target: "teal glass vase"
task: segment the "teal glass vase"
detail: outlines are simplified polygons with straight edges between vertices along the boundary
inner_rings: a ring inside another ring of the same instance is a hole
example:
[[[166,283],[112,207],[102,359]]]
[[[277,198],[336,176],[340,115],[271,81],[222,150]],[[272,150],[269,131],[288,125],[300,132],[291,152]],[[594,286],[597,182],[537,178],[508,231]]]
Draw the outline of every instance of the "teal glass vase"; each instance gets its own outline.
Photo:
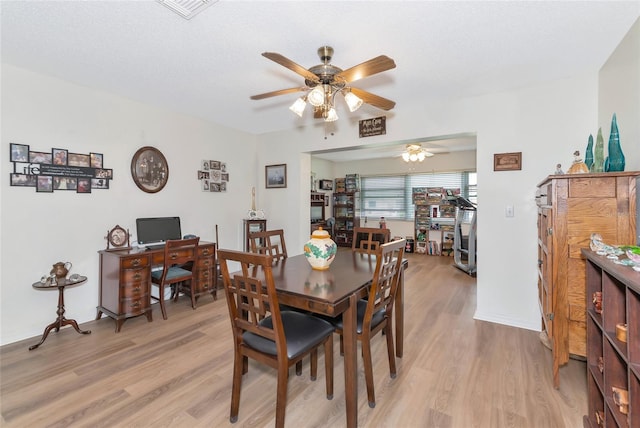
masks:
[[[589,170],[590,171],[592,171],[592,167],[594,163],[593,148],[593,137],[590,133],[588,140],[588,144],[585,153],[585,158],[584,162]]]
[[[603,129],[599,128],[596,139],[594,154],[594,162],[590,171],[596,173],[600,172],[604,172],[604,144],[602,134],[602,130]]]
[[[614,112],[612,120],[610,136],[608,146],[608,155],[605,161],[605,172],[617,172],[624,171],[625,165],[625,158],[621,148],[616,116]]]

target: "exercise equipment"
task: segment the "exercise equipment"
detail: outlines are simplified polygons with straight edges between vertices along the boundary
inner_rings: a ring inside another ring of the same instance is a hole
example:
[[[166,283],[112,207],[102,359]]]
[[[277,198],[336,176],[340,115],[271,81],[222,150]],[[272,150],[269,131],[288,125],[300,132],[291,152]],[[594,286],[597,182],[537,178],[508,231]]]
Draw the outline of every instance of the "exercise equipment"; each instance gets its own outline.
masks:
[[[477,242],[476,235],[476,227],[477,209],[475,205],[467,199],[459,196],[455,200],[456,206],[456,212],[454,230],[454,240],[453,244],[454,260],[454,265],[465,272],[472,276],[476,276],[477,262],[476,246]],[[466,234],[463,234],[463,224],[465,230]]]

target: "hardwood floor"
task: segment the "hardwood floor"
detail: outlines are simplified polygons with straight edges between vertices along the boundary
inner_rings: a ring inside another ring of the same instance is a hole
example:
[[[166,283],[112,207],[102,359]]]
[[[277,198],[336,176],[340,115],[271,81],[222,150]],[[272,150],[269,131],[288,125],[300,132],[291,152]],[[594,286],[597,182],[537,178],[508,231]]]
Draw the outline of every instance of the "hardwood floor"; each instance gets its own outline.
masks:
[[[93,330],[91,335],[80,335],[67,326],[58,333],[52,332],[42,347],[30,352],[27,347],[39,341],[38,337],[0,347],[0,397],[3,427],[273,427],[275,419],[276,371],[250,361],[249,373],[244,376],[238,423],[229,424],[232,371],[232,336],[224,297],[215,302],[206,296],[199,300],[197,310],[191,310],[189,299],[182,296],[177,303],[167,301],[168,321],[163,320],[158,305],[154,305],[152,324],[143,316],[125,322],[120,333],[114,333],[115,323],[109,317],[83,324],[80,328]],[[536,332],[473,320],[476,297],[475,280],[452,266],[452,258],[407,254],[410,263],[405,280],[405,357],[397,360],[398,378],[390,379],[384,337],[377,336],[372,345],[377,406],[368,408],[361,358],[358,362],[358,420],[361,427],[519,427],[580,427],[587,408],[585,362],[571,360],[561,371],[561,389],[552,388],[551,352],[541,344]],[[290,372],[286,427],[345,427],[343,363],[335,337],[335,393],[332,401],[325,399],[324,370],[318,370],[318,380],[310,382],[308,360],[300,377]],[[68,301],[67,313],[71,319],[77,302]],[[320,352],[319,368],[325,363]]]

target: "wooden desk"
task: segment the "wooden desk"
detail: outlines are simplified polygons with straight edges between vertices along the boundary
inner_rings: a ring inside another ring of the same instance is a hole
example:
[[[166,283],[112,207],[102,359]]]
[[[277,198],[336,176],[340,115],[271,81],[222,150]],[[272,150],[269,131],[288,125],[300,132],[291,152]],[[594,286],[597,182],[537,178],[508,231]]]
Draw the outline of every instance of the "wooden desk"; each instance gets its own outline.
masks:
[[[339,251],[328,271],[316,271],[312,270],[304,254],[287,258],[273,266],[273,276],[280,303],[320,314],[335,316],[342,314],[344,327],[343,341],[344,345],[345,391],[347,427],[357,427],[357,359],[356,316],[357,300],[366,296],[376,265],[375,256],[354,253],[350,251]],[[396,318],[396,355],[402,357],[403,341],[403,277],[402,275],[395,304]],[[317,283],[330,284],[327,286],[316,287]],[[402,266],[403,272],[407,265],[406,260]],[[316,281],[321,276],[323,281]]]
[[[66,278],[62,279],[58,279],[56,285],[51,285],[48,280],[46,283],[38,282],[32,284],[32,288],[39,290],[58,290],[58,298],[57,319],[46,327],[40,342],[29,347],[29,351],[38,348],[46,339],[53,328],[58,332],[64,325],[71,325],[79,334],[90,334],[91,330],[80,330],[76,321],[72,319],[66,319],[64,316],[65,311],[64,298],[64,291],[65,287],[83,284],[87,280],[87,276],[75,276],[73,280]]]
[[[116,320],[116,332],[119,332],[124,321],[129,318],[146,314],[148,321],[152,322],[152,313],[150,297],[151,289],[151,267],[164,264],[164,248],[149,250],[134,248],[127,250],[109,251],[105,250],[99,251],[100,261],[99,303],[96,319],[100,319],[103,313]],[[198,249],[198,255],[195,268],[196,298],[204,294],[211,294],[216,300],[217,278],[215,272],[215,243],[200,241]]]

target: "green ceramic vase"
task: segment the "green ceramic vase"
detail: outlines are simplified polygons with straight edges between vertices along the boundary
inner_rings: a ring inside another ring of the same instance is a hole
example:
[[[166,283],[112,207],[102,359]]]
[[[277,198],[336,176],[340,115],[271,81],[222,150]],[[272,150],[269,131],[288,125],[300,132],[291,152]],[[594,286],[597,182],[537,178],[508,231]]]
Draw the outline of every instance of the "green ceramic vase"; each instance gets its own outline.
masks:
[[[594,155],[594,162],[591,168],[591,172],[604,172],[604,144],[602,134],[602,130],[600,127],[597,134]]]
[[[605,172],[617,172],[624,171],[625,165],[625,158],[621,148],[616,116],[614,112],[612,120],[611,129],[608,147],[608,155],[605,161]]]
[[[588,140],[588,144],[585,153],[585,163],[589,169],[589,171],[592,171],[592,167],[594,163],[593,148],[593,137],[590,133]]]

